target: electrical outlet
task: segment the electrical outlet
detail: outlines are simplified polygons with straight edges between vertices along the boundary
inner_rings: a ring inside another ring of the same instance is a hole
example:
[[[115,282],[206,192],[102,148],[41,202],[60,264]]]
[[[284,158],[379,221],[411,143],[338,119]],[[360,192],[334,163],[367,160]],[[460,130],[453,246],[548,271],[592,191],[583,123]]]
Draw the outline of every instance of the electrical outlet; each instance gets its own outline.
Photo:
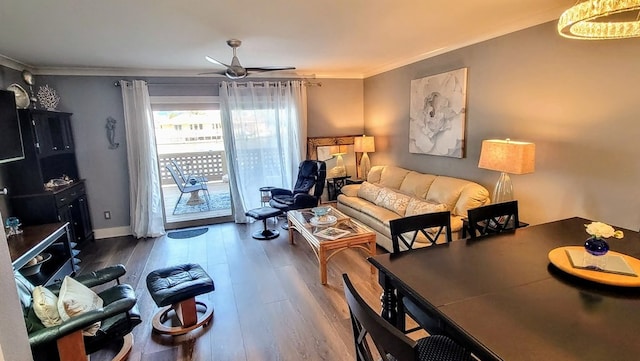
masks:
[[[111,219],[111,215],[110,211],[104,211],[104,218],[108,220],[109,219]]]

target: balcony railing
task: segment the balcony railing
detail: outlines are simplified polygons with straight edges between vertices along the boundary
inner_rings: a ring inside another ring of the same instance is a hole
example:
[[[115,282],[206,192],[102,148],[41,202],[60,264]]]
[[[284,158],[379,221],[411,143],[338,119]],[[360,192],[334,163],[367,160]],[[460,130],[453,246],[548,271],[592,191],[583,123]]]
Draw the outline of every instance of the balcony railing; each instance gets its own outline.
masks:
[[[178,165],[182,168],[187,175],[193,175],[204,176],[210,181],[223,181],[223,176],[228,173],[225,150],[213,151],[186,153],[173,153],[159,154],[159,159],[161,179],[161,185],[167,185],[174,184],[171,174],[166,170],[166,166],[171,166],[171,160],[175,160]],[[270,185],[279,184],[280,175],[279,166],[281,162],[281,158],[280,154],[272,149],[266,150],[254,149],[252,150],[246,150],[238,155],[238,162],[239,166],[245,169],[260,169],[264,183]]]
[[[161,185],[175,184],[170,173],[167,171],[166,166],[171,166],[171,160],[175,160],[187,175],[193,175],[204,176],[210,181],[222,181],[227,172],[226,156],[224,151],[209,151],[205,152],[183,153],[159,154],[159,160],[161,179]]]

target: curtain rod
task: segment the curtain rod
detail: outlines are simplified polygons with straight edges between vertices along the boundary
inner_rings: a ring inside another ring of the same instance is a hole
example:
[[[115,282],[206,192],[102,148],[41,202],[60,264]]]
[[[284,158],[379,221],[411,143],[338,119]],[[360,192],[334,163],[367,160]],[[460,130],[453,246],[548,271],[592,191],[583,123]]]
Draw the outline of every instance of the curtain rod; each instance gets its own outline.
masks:
[[[219,82],[213,83],[152,83],[146,82],[148,86],[212,86],[219,85]],[[304,85],[308,87],[315,87],[313,86],[322,87],[322,82],[315,82],[308,80],[303,80]],[[115,87],[120,87],[119,80],[113,83]],[[247,82],[240,82],[237,84],[244,84]]]

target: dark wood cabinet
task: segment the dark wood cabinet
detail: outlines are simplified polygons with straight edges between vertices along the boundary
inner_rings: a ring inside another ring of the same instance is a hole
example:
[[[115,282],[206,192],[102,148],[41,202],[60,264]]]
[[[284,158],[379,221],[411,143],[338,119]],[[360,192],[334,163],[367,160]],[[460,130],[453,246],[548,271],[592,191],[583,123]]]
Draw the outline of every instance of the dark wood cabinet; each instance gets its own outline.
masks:
[[[42,156],[74,152],[74,146],[71,126],[70,113],[56,112],[37,110],[22,110],[20,116],[30,121],[32,126],[35,137],[35,144],[37,152]]]
[[[12,212],[26,225],[34,225],[55,222],[69,222],[69,232],[73,240],[80,243],[94,238],[84,180],[80,180],[76,161],[70,113],[36,110],[20,110],[19,114],[26,159],[8,164],[9,186]],[[46,188],[45,184],[54,179],[61,179],[67,177],[74,182],[52,188]]]

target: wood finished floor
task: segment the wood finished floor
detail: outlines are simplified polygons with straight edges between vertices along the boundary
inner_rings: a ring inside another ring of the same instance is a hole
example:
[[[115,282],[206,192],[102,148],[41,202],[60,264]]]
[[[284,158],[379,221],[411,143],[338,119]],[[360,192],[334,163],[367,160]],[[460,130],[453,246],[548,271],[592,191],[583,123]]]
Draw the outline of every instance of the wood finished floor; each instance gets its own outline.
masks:
[[[135,240],[130,237],[103,239],[86,245],[79,256],[82,260],[80,273],[94,270],[112,264],[123,263],[128,271],[121,281],[134,287],[144,322],[134,329],[134,345],[129,361],[206,360],[296,360],[355,360],[348,309],[343,294],[341,274],[347,273],[357,289],[374,309],[379,309],[380,287],[377,282],[377,274],[372,275],[363,251],[351,249],[342,252],[331,259],[328,266],[328,283],[325,287],[319,283],[318,263],[312,250],[300,235],[295,233],[296,245],[289,245],[287,231],[280,229],[281,220],[277,227],[281,237],[267,241],[257,241],[250,235],[263,226],[261,222],[245,225],[226,223],[209,226],[208,232],[198,237],[187,239],[172,239],[165,236],[154,239]],[[146,288],[146,275],[154,269],[186,262],[199,263],[215,281],[215,292],[200,297],[209,301],[215,308],[214,319],[210,326],[179,337],[152,335],[150,322],[157,309]],[[107,360],[106,354],[92,354],[91,361]],[[270,228],[275,225],[269,221]]]

